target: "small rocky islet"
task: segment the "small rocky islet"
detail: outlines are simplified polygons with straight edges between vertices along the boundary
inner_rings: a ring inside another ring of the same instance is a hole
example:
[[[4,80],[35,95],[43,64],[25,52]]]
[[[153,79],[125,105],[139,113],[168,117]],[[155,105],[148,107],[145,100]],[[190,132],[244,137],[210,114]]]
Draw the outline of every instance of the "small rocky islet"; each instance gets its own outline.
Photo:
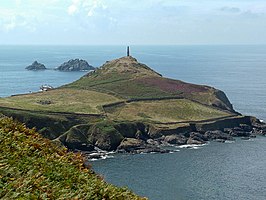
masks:
[[[26,67],[27,70],[31,70],[35,71],[42,70],[46,70],[47,69],[44,64],[42,64],[36,61],[35,60],[32,64]]]
[[[193,84],[167,78],[156,72],[146,65],[139,62],[132,55],[109,61],[74,82],[50,91],[0,99],[0,112],[25,123],[30,127],[36,127],[40,134],[60,145],[64,145],[69,149],[76,151],[85,151],[90,154],[90,158],[96,158],[107,152],[113,151],[121,153],[148,153],[152,152],[165,153],[170,152],[162,147],[169,145],[180,145],[203,144],[211,140],[222,142],[238,137],[248,138],[266,134],[266,125],[254,117],[246,116],[236,112],[224,92],[209,86]],[[68,66],[80,62],[72,59],[69,63],[64,63],[62,70],[74,70]],[[47,105],[41,105],[37,102],[48,101],[54,102]]]
[[[63,71],[85,71],[94,70],[95,68],[93,66],[89,65],[87,61],[80,59],[72,59],[64,63],[58,67],[57,66],[56,70]]]

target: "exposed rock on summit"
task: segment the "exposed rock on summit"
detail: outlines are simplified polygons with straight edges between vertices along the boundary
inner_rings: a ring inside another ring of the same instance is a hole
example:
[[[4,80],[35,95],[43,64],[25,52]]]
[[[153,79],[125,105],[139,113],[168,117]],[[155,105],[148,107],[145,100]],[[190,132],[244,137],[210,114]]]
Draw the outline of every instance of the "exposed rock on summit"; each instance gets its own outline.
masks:
[[[36,61],[35,60],[32,64],[26,67],[27,70],[35,70],[33,71],[41,70],[45,70],[46,69],[45,65],[40,63]]]
[[[87,61],[80,59],[72,59],[67,62],[63,63],[63,64],[56,68],[56,70],[63,71],[83,71],[94,70],[95,68],[93,66],[89,65]]]

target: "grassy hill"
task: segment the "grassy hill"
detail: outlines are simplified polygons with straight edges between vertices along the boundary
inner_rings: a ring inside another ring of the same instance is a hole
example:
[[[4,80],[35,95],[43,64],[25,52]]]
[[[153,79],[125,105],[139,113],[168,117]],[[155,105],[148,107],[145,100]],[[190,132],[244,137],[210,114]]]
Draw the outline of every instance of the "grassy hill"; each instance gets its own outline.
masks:
[[[25,95],[9,97],[0,99],[0,106],[14,108],[37,111],[45,111],[78,113],[91,114],[107,114],[103,108],[105,105],[120,102],[131,100],[145,100],[149,99],[153,101],[157,100],[154,109],[161,106],[165,108],[166,101],[159,101],[162,99],[174,99],[179,98],[184,100],[181,101],[173,101],[172,111],[186,113],[188,121],[190,117],[202,120],[214,115],[208,115],[202,118],[203,113],[208,112],[218,116],[228,114],[228,112],[233,112],[233,108],[224,93],[211,87],[191,84],[176,80],[165,78],[145,65],[137,62],[136,58],[130,57],[124,57],[106,63],[101,67],[78,80],[72,83],[50,91]],[[141,111],[146,115],[153,111],[149,109]],[[177,115],[175,121],[184,120]],[[199,116],[194,116],[198,113],[202,113]],[[194,113],[192,108],[197,108]],[[179,102],[183,105],[177,105]],[[130,117],[133,114],[129,112]],[[173,113],[169,112],[172,117]],[[219,111],[216,110],[219,106]],[[223,114],[221,110],[225,111]]]
[[[80,154],[67,153],[66,149],[55,145],[49,140],[43,138],[33,129],[28,129],[23,124],[16,122],[9,118],[4,117],[0,117],[0,199],[92,199],[96,200],[109,199],[119,200],[130,199],[144,199],[137,196],[125,188],[118,188],[106,182],[83,164],[83,158]]]
[[[43,92],[14,96],[6,98],[0,98],[0,111],[6,115],[11,116],[25,123],[30,127],[36,127],[41,134],[47,138],[60,140],[64,144],[70,144],[70,146],[78,147],[83,149],[84,144],[92,145],[105,148],[107,150],[115,150],[127,134],[124,134],[123,129],[116,128],[117,124],[127,123],[126,127],[132,127],[132,124],[137,124],[134,130],[141,132],[147,139],[147,134],[154,135],[162,129],[172,130],[178,129],[181,123],[191,127],[186,130],[192,130],[194,126],[190,124],[212,121],[219,119],[231,118],[238,115],[233,109],[231,104],[225,94],[221,91],[211,87],[202,85],[197,85],[176,80],[166,78],[153,70],[144,64],[140,63],[133,57],[129,56],[106,62],[105,64],[74,82],[52,90]],[[73,127],[86,124],[86,130],[69,131]],[[97,128],[92,128],[94,123]],[[117,137],[113,137],[114,132]],[[99,128],[100,124],[104,127]],[[68,138],[67,134],[71,134]],[[109,141],[107,145],[105,141]]]

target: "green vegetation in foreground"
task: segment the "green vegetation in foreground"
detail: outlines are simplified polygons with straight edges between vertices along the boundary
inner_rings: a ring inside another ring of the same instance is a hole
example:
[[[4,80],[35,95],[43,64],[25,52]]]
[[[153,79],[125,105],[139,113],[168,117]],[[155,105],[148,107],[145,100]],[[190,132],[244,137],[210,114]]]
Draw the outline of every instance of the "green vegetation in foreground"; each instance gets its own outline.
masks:
[[[153,101],[135,102],[124,104],[107,109],[108,115],[111,119],[118,120],[126,120],[133,121],[131,120],[148,121],[161,122],[165,123],[170,122],[195,121],[206,120],[214,118],[224,117],[232,115],[226,112],[219,110],[197,103],[191,101],[186,99],[178,99],[174,100],[167,100]]]
[[[2,117],[0,119],[0,198],[3,199],[91,199],[95,200],[106,199],[117,199],[121,200],[128,199],[142,199],[126,189],[115,187],[107,183],[89,169],[83,166],[83,156],[71,153],[67,153],[66,149],[56,146],[50,141],[41,137],[34,129],[28,129],[23,124],[13,121],[10,118]]]

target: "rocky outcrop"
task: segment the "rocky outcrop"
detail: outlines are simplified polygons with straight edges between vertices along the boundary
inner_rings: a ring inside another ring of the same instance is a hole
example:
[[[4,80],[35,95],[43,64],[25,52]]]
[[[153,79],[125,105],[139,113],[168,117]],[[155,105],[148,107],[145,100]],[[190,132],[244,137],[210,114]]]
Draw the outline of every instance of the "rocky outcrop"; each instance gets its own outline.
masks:
[[[135,154],[144,153],[168,153],[171,151],[164,149],[160,148],[160,147],[153,144],[148,143],[142,140],[133,138],[124,138],[124,139],[118,147],[117,150],[117,152],[122,153],[131,153]]]
[[[164,139],[164,141],[170,144],[183,145],[187,144],[188,138],[187,138],[183,135],[169,135],[168,137],[167,135]]]
[[[233,139],[231,135],[220,130],[217,130],[213,131],[209,131],[205,132],[204,136],[208,138],[210,140],[231,140]]]
[[[94,70],[95,68],[93,66],[89,65],[87,61],[80,59],[72,59],[67,62],[63,63],[63,64],[56,68],[56,70],[63,71],[83,71]]]
[[[124,138],[122,142],[120,144],[117,149],[121,151],[122,150],[126,151],[127,152],[131,152],[135,150],[144,146],[145,144],[146,143],[142,140],[137,139],[133,138]]]
[[[45,70],[46,69],[45,65],[40,63],[36,61],[35,60],[32,64],[26,67],[27,70],[34,70],[32,71]]]

